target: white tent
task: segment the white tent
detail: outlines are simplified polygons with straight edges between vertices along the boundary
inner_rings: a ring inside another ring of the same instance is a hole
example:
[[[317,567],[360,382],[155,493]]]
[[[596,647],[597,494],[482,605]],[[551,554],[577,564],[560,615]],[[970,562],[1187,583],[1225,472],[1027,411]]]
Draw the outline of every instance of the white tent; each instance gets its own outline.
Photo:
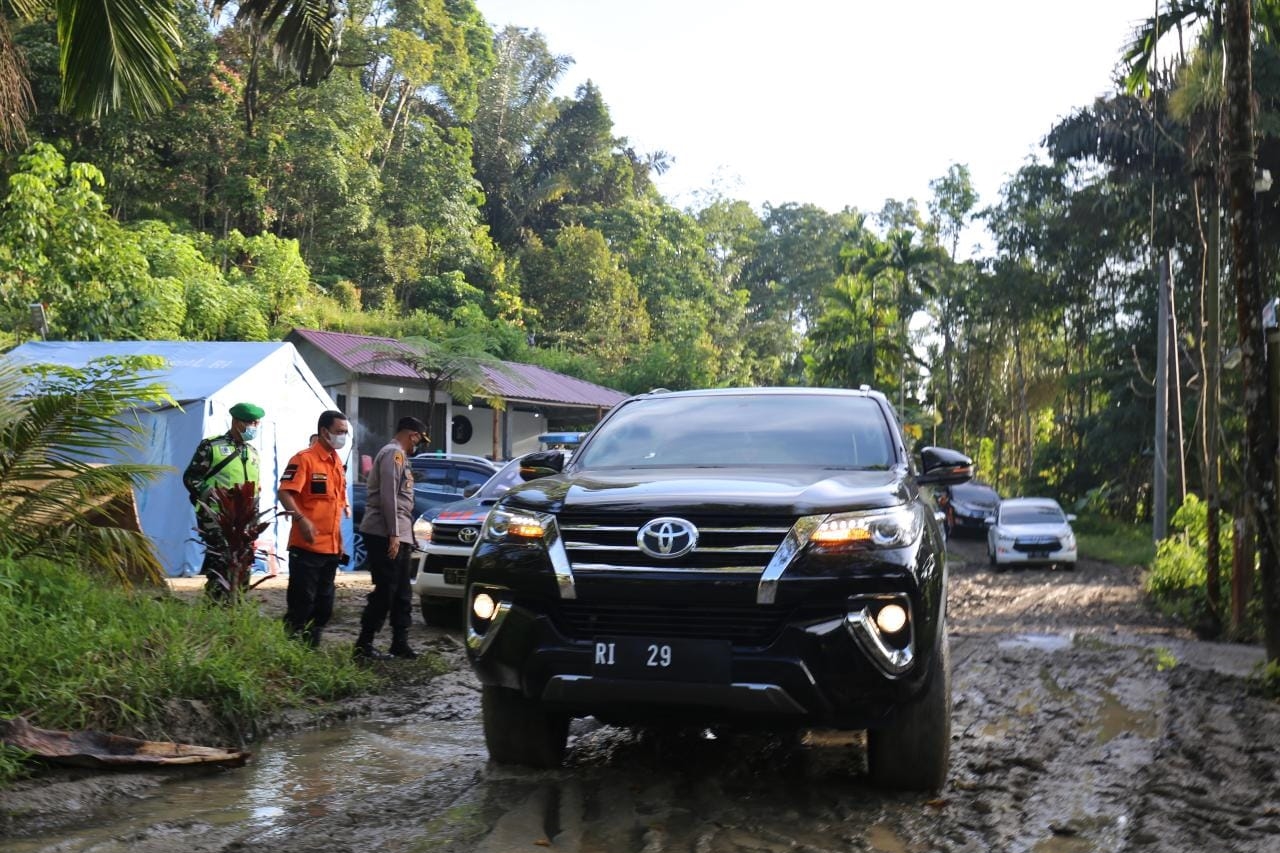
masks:
[[[165,571],[172,577],[198,574],[204,552],[194,529],[195,515],[180,478],[201,438],[224,433],[230,426],[229,408],[241,401],[254,403],[266,410],[253,445],[260,451],[263,494],[259,505],[264,509],[275,507],[276,485],[291,455],[305,447],[321,412],[337,407],[291,343],[189,342],[131,342],[29,342],[14,349],[6,356],[23,362],[58,364],[78,368],[102,356],[156,355],[165,358],[170,368],[155,375],[180,405],[139,412],[147,432],[144,452],[129,454],[128,461],[168,466],[171,470],[139,491],[137,498],[142,529],[152,540]],[[269,531],[283,563],[289,528],[288,518],[278,517]]]

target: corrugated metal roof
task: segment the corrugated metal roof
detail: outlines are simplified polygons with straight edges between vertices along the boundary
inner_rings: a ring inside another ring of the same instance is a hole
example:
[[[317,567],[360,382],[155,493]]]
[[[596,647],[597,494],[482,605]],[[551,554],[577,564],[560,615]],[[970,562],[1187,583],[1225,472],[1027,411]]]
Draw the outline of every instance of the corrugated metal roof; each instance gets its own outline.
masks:
[[[386,353],[399,348],[399,343],[391,338],[304,329],[294,329],[291,334],[311,343],[347,370],[358,374],[391,378],[418,379],[418,375],[408,366],[388,358]]]
[[[486,368],[485,392],[508,400],[557,405],[609,408],[626,398],[626,394],[603,386],[533,365],[504,361],[501,368]],[[294,328],[292,334],[312,344],[348,370],[366,376],[423,381],[412,369],[384,356],[400,346],[396,339]]]

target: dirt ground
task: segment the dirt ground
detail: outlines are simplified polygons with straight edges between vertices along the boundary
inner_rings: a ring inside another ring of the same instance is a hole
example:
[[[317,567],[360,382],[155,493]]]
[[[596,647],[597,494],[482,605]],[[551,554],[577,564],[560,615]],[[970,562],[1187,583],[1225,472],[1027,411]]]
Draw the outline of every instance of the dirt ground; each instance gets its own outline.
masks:
[[[1033,569],[995,574],[986,566],[982,542],[953,542],[950,589],[954,705],[951,775],[938,797],[886,794],[866,782],[864,740],[856,733],[810,731],[800,738],[724,730],[639,732],[575,720],[565,768],[550,773],[491,766],[484,753],[477,685],[465,666],[457,634],[415,624],[413,642],[457,665],[455,670],[426,682],[405,681],[386,695],[355,700],[324,713],[348,722],[268,739],[249,767],[209,777],[171,779],[160,774],[50,774],[0,794],[0,834],[6,851],[273,851],[498,851],[552,849],[601,853],[807,851],[1082,853],[1086,851],[1230,851],[1272,853],[1280,849],[1280,705],[1252,693],[1247,676],[1262,657],[1257,647],[1203,643],[1144,606],[1138,569],[1083,561],[1074,572]],[[343,575],[330,643],[353,640],[368,576]],[[254,592],[268,609],[283,609],[283,581],[272,581]],[[303,713],[292,720],[294,730],[316,719]]]

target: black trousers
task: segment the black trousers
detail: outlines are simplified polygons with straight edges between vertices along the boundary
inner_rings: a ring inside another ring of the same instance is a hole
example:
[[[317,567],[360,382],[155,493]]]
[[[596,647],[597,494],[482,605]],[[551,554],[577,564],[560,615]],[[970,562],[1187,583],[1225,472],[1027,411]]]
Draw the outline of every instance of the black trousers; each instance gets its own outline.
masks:
[[[318,644],[321,631],[331,618],[335,599],[335,588],[334,581],[340,558],[339,554],[320,554],[295,548],[290,548],[289,572],[284,621],[291,634],[303,637],[312,647]]]
[[[411,570],[412,547],[402,541],[396,557],[392,559],[387,554],[389,537],[363,533],[365,548],[374,588],[366,597],[366,604],[361,617],[362,634],[372,635],[380,631],[388,616],[394,633],[401,634],[410,627],[412,619],[412,593]]]

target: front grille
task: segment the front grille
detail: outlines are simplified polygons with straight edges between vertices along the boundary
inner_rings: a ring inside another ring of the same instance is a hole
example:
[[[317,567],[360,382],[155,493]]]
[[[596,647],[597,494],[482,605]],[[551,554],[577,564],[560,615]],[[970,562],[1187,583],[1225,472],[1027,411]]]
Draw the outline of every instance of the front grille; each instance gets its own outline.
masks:
[[[569,639],[588,640],[603,636],[636,636],[657,639],[727,639],[737,645],[762,646],[771,643],[792,615],[789,607],[702,604],[694,605],[618,603],[589,603],[569,600],[557,602],[551,616],[558,630]]]
[[[1047,538],[1029,539],[1019,539],[1015,541],[1014,550],[1025,553],[1040,552],[1048,552],[1060,550],[1061,547],[1059,539],[1051,537]]]
[[[680,514],[679,517],[691,522],[699,531],[698,546],[690,553],[674,558],[652,557],[641,551],[636,542],[640,528],[659,514],[598,515],[566,514],[557,519],[571,565],[586,564],[597,570],[615,567],[624,569],[647,568],[662,570],[716,571],[730,569],[763,571],[791,528],[795,518]]]
[[[463,525],[445,525],[437,522],[432,525],[431,540],[434,544],[465,547],[470,548],[474,545],[482,525],[478,523]],[[475,531],[475,535],[471,537],[470,541],[463,541],[459,535],[461,531],[468,528]]]

